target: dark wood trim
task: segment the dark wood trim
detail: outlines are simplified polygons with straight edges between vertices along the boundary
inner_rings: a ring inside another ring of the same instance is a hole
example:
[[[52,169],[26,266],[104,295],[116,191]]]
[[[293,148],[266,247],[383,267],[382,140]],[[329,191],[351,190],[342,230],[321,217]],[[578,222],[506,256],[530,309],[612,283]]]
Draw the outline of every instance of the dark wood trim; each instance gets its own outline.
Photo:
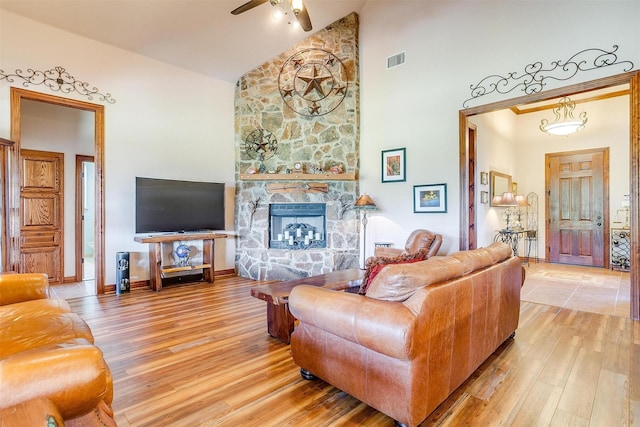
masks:
[[[95,167],[95,245],[94,249],[95,257],[95,278],[96,292],[100,294],[104,293],[105,272],[104,265],[104,226],[105,222],[104,199],[104,106],[32,91],[11,87],[11,139],[15,142],[14,146],[7,150],[8,157],[7,162],[10,172],[5,173],[5,180],[8,184],[5,203],[7,215],[7,239],[9,243],[7,249],[8,253],[3,270],[19,271],[20,213],[20,194],[18,186],[20,174],[20,163],[19,159],[21,135],[21,100],[31,100],[94,112],[94,133],[95,145],[94,149]]]
[[[12,146],[16,143],[13,141],[5,138],[1,138],[0,136],[0,146]]]
[[[636,72],[632,77],[630,81],[630,177],[631,181],[630,186],[630,221],[631,233],[630,282],[631,280],[630,292],[631,318],[640,320],[640,206],[640,96],[640,72]]]
[[[631,252],[630,285],[631,307],[630,314],[632,319],[640,320],[640,221],[638,217],[640,213],[638,206],[640,198],[640,72],[625,73],[533,94],[505,100],[462,110],[459,111],[460,123],[460,146],[459,150],[460,156],[467,156],[466,139],[466,133],[463,137],[462,129],[467,129],[469,117],[474,115],[506,109],[516,105],[530,103],[588,91],[626,84],[630,84],[630,180]],[[462,187],[460,193],[460,216],[468,216],[469,204],[466,192]],[[467,158],[461,158],[459,163],[461,176],[466,173]],[[461,238],[460,249],[468,249],[464,243]],[[463,224],[463,218],[459,222]]]
[[[468,148],[468,129],[469,123],[465,114],[461,110],[459,113],[459,149],[460,193],[461,213],[463,209],[466,214],[461,214],[459,224],[460,228],[459,243],[459,248],[469,248],[469,236],[466,231],[470,220],[468,213],[469,203],[467,187],[468,178],[467,180],[468,173],[467,162],[469,157]]]

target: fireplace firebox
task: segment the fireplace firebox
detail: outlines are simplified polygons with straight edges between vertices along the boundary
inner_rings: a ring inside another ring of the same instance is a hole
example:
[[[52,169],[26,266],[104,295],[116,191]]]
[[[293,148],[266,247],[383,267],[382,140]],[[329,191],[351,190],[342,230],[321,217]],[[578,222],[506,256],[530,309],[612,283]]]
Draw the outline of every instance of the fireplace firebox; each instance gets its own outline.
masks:
[[[270,215],[269,228],[269,248],[274,249],[305,250],[305,249],[326,248],[326,203],[274,203],[269,205]]]

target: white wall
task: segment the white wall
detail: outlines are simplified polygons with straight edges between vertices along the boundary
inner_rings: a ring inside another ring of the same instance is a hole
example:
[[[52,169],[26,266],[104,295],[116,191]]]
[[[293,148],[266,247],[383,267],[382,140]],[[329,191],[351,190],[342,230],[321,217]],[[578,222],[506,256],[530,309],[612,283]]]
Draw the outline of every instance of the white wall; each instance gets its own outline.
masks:
[[[471,117],[470,122],[476,125],[477,149],[476,167],[478,176],[476,176],[477,192],[476,208],[477,220],[477,247],[487,246],[493,241],[496,230],[504,228],[504,208],[492,207],[490,201],[486,204],[481,204],[479,199],[481,190],[490,192],[491,184],[485,185],[480,184],[479,173],[484,172],[489,173],[493,171],[511,175],[516,183],[519,175],[516,161],[518,156],[515,142],[517,137],[516,127],[517,123],[515,114],[508,110],[500,111]]]
[[[5,73],[20,69],[47,70],[60,65],[78,79],[109,93],[117,100],[114,105],[95,99],[91,101],[75,93],[65,94],[53,92],[42,86],[31,86],[26,89],[105,105],[105,182],[106,216],[105,230],[106,284],[115,283],[115,253],[121,251],[131,251],[131,281],[148,279],[147,246],[133,242],[134,226],[135,176],[141,176],[221,182],[227,183],[227,228],[233,229],[234,158],[233,99],[234,85],[191,72],[43,25],[0,9],[0,67]],[[0,81],[0,135],[8,138],[10,134],[10,86],[22,87],[20,82]],[[234,239],[226,239],[216,243],[216,270],[234,268]]]
[[[370,1],[360,13],[361,33],[360,43],[361,53],[361,191],[370,194],[382,210],[370,216],[367,242],[370,247],[376,241],[390,241],[401,247],[412,229],[423,227],[441,232],[444,238],[442,254],[458,250],[460,206],[458,136],[458,112],[470,94],[470,86],[488,75],[523,71],[526,65],[539,61],[547,65],[556,60],[564,60],[587,47],[609,49],[619,44],[618,59],[634,61],[636,70],[640,65],[640,46],[638,42],[637,23],[640,18],[640,1],[547,2],[543,1],[400,1],[388,2]],[[443,182],[448,185],[448,212],[444,214],[414,214],[412,207],[412,185]],[[403,183],[380,183],[380,151],[396,147],[407,147],[407,181]],[[624,72],[620,66],[582,73],[565,82],[550,82],[545,89],[551,89]],[[389,70],[385,69],[386,57],[406,50],[406,64]],[[474,106],[524,95],[520,92],[483,99],[469,105]],[[529,185],[523,178],[518,178],[521,185]]]

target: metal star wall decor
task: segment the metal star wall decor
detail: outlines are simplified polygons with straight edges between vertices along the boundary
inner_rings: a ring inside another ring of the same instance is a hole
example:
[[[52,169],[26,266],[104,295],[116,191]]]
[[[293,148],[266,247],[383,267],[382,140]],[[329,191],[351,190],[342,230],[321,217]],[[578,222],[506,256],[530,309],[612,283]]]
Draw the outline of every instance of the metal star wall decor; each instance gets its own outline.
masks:
[[[286,105],[298,114],[305,116],[321,116],[329,113],[339,106],[346,96],[348,85],[347,70],[343,63],[332,53],[323,49],[312,48],[302,50],[294,54],[285,61],[281,69],[278,82],[280,93]]]
[[[0,80],[5,80],[10,83],[12,83],[17,80],[22,80],[22,86],[27,87],[30,85],[46,85],[50,90],[67,94],[75,91],[79,94],[87,97],[87,99],[92,100],[97,97],[99,101],[104,101],[113,104],[115,102],[110,93],[103,94],[95,87],[90,87],[89,83],[78,80],[67,72],[63,67],[57,66],[52,69],[44,71],[29,69],[25,71],[18,69],[13,73],[6,73],[0,69]]]

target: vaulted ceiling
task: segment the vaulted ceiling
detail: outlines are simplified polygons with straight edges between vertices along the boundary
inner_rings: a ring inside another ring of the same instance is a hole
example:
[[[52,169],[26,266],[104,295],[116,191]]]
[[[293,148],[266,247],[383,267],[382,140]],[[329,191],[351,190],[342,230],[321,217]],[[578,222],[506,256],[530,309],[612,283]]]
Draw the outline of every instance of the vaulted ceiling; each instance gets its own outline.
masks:
[[[192,71],[234,83],[243,74],[279,54],[308,36],[352,12],[359,12],[368,0],[304,0],[314,29],[309,32],[294,28],[285,21],[274,21],[271,16],[272,6],[267,2],[237,16],[231,15],[232,10],[243,4],[248,0],[0,0],[0,8],[19,15],[101,42],[143,55]]]

